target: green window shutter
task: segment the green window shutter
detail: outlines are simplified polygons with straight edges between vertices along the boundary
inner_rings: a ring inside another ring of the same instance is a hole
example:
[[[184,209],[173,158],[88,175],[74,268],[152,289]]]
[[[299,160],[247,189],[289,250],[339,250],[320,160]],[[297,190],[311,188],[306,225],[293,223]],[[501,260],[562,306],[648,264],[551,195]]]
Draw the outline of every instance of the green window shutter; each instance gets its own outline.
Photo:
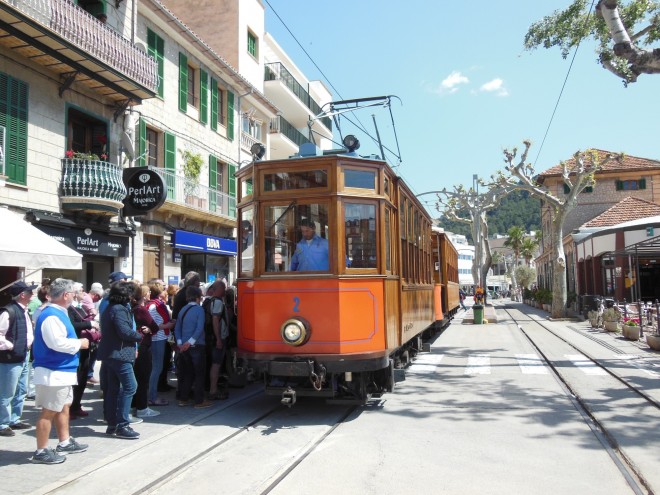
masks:
[[[153,31],[148,29],[147,33],[148,53],[150,55],[157,61],[158,67],[158,96],[163,98],[164,92],[164,40]]]
[[[617,191],[623,190],[623,181],[619,180],[616,180],[615,182],[615,186]]]
[[[166,172],[167,198],[171,200],[176,200],[176,139],[175,135],[166,132],[164,138],[165,152],[165,158],[164,162]]]
[[[218,199],[217,191],[218,187],[217,182],[217,170],[218,166],[217,157],[209,154],[209,211],[215,212],[217,208],[217,197]]]
[[[230,141],[234,141],[234,93],[227,91],[227,137]]]
[[[235,208],[236,200],[236,180],[235,176],[236,170],[236,166],[228,163],[228,190],[230,198],[229,216],[234,217],[236,216],[236,206]]]
[[[24,82],[0,72],[0,126],[5,127],[5,144],[4,148],[5,158],[5,172],[9,182],[23,185],[27,185],[27,135],[28,113],[28,85]]]
[[[638,181],[639,186],[639,189],[646,189],[646,180],[647,179],[643,178]]]
[[[218,85],[216,80],[211,77],[211,129],[215,131],[218,127],[218,110],[219,112],[218,103]]]
[[[200,69],[200,115],[199,119],[201,123],[206,124],[208,123],[208,76],[206,72]]]
[[[147,150],[147,142],[146,121],[141,117],[138,124],[139,128],[138,135],[138,141],[137,158],[138,156],[137,165],[140,166],[145,166],[147,162],[146,152]]]
[[[179,110],[183,112],[187,112],[188,86],[188,70],[187,57],[184,53],[179,53]]]

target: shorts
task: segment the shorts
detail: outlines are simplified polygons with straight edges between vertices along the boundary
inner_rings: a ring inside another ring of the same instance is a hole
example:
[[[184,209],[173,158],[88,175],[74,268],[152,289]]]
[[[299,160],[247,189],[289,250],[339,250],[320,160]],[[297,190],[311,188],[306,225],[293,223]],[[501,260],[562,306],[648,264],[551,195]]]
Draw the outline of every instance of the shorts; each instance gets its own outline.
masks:
[[[73,391],[71,385],[59,386],[35,385],[36,394],[35,397],[35,406],[51,411],[57,412],[61,412],[65,405],[70,405],[73,401]]]
[[[221,350],[216,347],[212,347],[211,359],[211,363],[214,364],[222,364],[224,360],[226,349],[226,343]]]

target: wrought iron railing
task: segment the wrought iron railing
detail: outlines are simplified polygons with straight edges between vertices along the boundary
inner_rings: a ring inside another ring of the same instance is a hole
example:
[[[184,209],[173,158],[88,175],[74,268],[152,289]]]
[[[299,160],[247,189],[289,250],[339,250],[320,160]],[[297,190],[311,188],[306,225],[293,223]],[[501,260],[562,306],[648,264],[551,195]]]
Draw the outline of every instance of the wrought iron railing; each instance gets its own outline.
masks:
[[[99,209],[112,212],[123,208],[123,201],[127,194],[126,188],[123,182],[122,169],[119,165],[99,160],[67,158],[61,160],[62,172],[60,187],[60,194],[63,204],[76,203],[76,208],[94,210]]]
[[[318,104],[281,62],[265,64],[265,80],[280,80],[297,96],[299,100],[309,108],[314,115],[319,115],[321,112],[321,108]],[[328,117],[324,117],[319,120],[324,124],[327,129],[332,130],[332,120]]]
[[[307,137],[281,116],[276,117],[271,119],[270,124],[270,133],[281,133],[291,140],[294,143],[299,146],[310,141]]]
[[[116,69],[141,85],[155,92],[158,87],[158,76],[157,63],[154,58],[140,50],[117,32],[84,10],[68,0],[0,0],[2,2],[11,5],[24,14],[30,17],[104,63]]]
[[[227,194],[204,185],[198,184],[170,170],[150,166],[149,168],[162,176],[167,188],[167,201],[187,206],[195,209],[220,215],[232,219],[236,219],[236,199]]]

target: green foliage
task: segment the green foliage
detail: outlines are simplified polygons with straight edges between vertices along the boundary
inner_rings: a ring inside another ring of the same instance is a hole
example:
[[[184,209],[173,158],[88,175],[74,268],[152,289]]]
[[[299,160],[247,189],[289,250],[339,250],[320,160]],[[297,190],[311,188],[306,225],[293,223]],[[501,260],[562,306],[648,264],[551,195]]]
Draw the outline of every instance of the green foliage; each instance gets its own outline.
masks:
[[[179,150],[183,159],[183,172],[185,178],[194,182],[197,183],[199,179],[204,162],[202,156],[198,153],[194,153],[189,150]]]
[[[487,220],[490,234],[505,234],[511,227],[516,226],[523,227],[526,232],[537,230],[540,228],[540,204],[539,200],[531,197],[527,191],[514,191],[504,197],[497,208],[487,212]],[[442,215],[439,225],[448,231],[460,234],[465,235],[470,243],[472,243],[470,224],[448,220]],[[468,215],[460,213],[459,211],[459,215],[464,217]]]
[[[603,320],[612,322],[617,321],[617,322],[621,320],[621,314],[614,308],[608,308],[604,310],[603,315]]]
[[[585,0],[575,0],[565,9],[556,11],[531,25],[524,39],[525,50],[532,50],[540,46],[546,48],[559,47],[563,58],[567,58],[568,54],[585,38],[593,38],[597,43],[596,51],[599,56],[599,63],[610,62],[626,82],[634,81],[636,77],[630,69],[630,62],[614,54],[611,34],[603,19],[596,11],[589,12],[593,2]],[[620,1],[618,5],[620,18],[631,37],[646,28],[645,32],[632,42],[641,47],[650,45],[660,39],[660,3],[652,0],[629,0],[628,2]]]
[[[530,267],[526,266],[518,266],[515,271],[515,277],[518,284],[522,287],[527,288],[536,281],[537,275],[536,270]]]

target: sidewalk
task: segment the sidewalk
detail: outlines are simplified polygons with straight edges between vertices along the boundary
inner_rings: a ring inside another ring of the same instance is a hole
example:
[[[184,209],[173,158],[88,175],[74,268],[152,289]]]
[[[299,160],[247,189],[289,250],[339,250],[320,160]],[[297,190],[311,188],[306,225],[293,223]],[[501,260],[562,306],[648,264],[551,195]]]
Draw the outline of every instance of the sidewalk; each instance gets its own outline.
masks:
[[[488,302],[484,307],[484,313],[483,317],[489,324],[498,322],[498,318],[496,310],[492,303]],[[462,324],[474,324],[474,316],[472,306],[470,306],[463,314]]]

